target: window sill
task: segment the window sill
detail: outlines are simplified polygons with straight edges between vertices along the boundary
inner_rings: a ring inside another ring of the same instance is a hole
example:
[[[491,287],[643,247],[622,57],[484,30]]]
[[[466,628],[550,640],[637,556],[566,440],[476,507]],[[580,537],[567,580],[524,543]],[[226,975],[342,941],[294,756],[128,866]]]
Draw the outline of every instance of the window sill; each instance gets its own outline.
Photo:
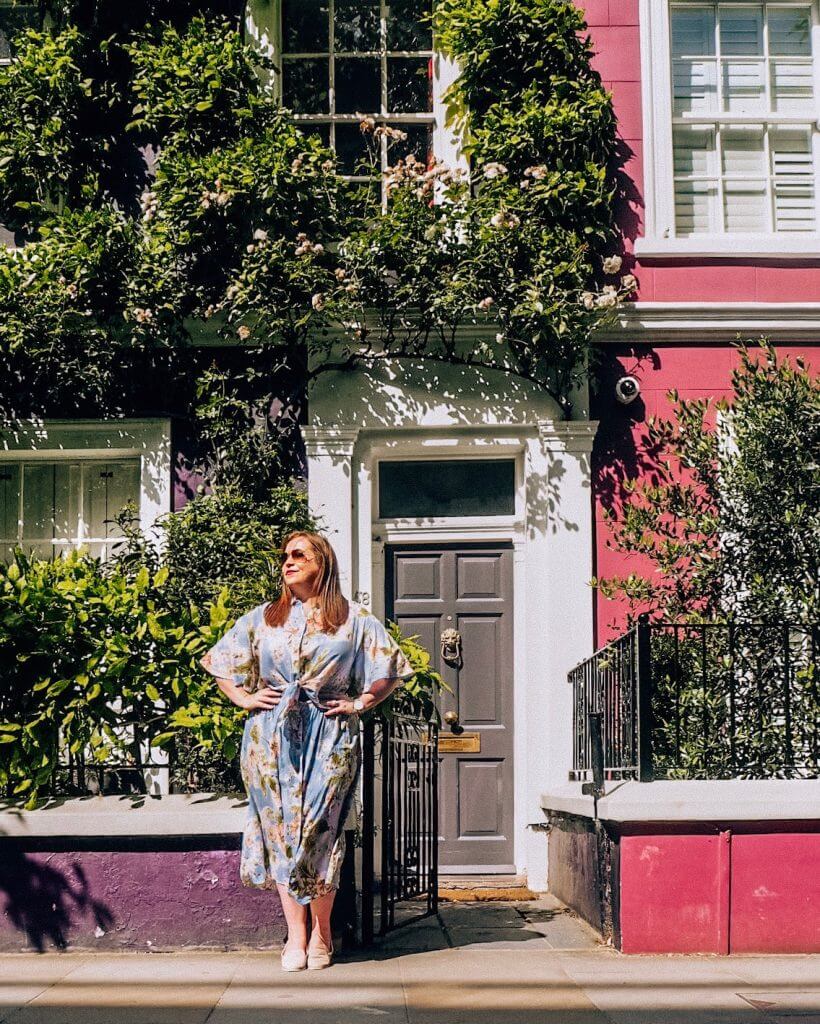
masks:
[[[820,236],[814,235],[783,237],[764,235],[745,235],[717,236],[711,235],[685,238],[662,238],[652,237],[638,238],[635,243],[635,255],[641,260],[657,258],[763,259],[792,260],[820,259]]]

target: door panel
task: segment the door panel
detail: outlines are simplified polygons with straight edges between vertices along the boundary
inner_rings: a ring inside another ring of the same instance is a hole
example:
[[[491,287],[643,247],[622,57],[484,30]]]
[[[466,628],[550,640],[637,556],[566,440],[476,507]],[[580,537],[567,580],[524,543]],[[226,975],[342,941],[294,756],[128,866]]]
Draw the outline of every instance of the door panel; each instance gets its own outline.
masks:
[[[395,620],[406,635],[417,635],[431,655],[431,664],[454,692],[441,695],[441,712],[458,712],[458,730],[479,735],[480,751],[443,751],[440,756],[440,867],[442,871],[513,871],[513,796],[512,547],[505,545],[464,544],[433,546],[422,545],[389,547],[386,552],[387,617]],[[440,646],[441,632],[456,627],[462,639],[460,661],[443,661]],[[451,728],[443,726],[445,736]]]

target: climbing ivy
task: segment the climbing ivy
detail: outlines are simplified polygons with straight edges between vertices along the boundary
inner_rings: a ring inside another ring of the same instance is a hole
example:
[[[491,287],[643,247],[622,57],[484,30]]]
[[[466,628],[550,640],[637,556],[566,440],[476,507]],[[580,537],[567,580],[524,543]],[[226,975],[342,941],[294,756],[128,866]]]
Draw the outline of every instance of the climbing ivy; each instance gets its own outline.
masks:
[[[593,69],[582,16],[570,0],[442,0],[435,8],[435,30],[443,50],[458,60],[461,73],[448,98],[453,124],[460,122],[471,170],[426,165],[411,157],[393,162],[383,187],[352,190],[339,175],[334,156],[278,107],[268,83],[274,67],[241,37],[239,19],[217,4],[138,3],[119,21],[109,5],[66,2],[51,4],[49,27],[20,37],[15,61],[0,70],[0,217],[29,247],[0,257],[0,410],[5,418],[64,413],[68,403],[104,414],[136,407],[131,368],[146,359],[158,372],[201,373],[197,358],[184,356],[203,331],[246,348],[245,382],[254,365],[287,369],[302,380],[330,365],[404,355],[503,368],[541,384],[570,414],[569,396],[585,368],[591,334],[635,285],[619,275],[613,216],[615,128],[609,97]],[[462,325],[487,325],[486,341],[466,348],[458,342]],[[361,131],[373,138],[386,130],[364,119]],[[19,313],[27,303],[37,312],[30,323]],[[381,175],[374,159],[369,173],[375,182]]]

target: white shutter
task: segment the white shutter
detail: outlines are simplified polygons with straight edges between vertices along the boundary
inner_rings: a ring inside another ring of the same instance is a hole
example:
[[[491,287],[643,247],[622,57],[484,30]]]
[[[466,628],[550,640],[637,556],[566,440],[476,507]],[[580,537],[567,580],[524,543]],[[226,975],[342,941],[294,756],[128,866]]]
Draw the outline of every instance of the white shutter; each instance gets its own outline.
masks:
[[[47,463],[24,464],[23,471],[23,546],[39,557],[50,558],[53,553],[52,541],[53,535],[54,489],[54,465]]]
[[[105,558],[110,554],[110,545],[105,543],[108,539],[122,536],[114,520],[118,512],[131,500],[139,509],[139,460],[129,460],[128,462],[92,463],[86,466],[86,526],[87,546],[92,554]]]
[[[761,60],[727,60],[722,63],[722,82],[723,110],[732,113],[760,113],[765,109],[766,101],[765,76],[765,63]]]
[[[673,105],[675,114],[712,111],[716,109],[717,67],[715,56],[715,30],[714,11],[710,8],[694,7],[690,9],[673,8],[671,18],[673,65]]]
[[[758,56],[763,54],[763,10],[761,5],[738,7],[722,4],[720,8],[720,51],[722,56],[730,55],[737,56]]]
[[[809,57],[811,53],[811,12],[809,7],[781,7],[771,6],[768,10],[768,34],[769,54],[776,56],[800,56]]]
[[[0,541],[2,545],[0,552],[0,557],[6,559],[10,557],[18,539],[19,503],[20,495],[20,468],[19,464],[8,463],[0,466]]]
[[[812,232],[816,230],[816,207],[811,132],[805,129],[778,128],[770,131],[770,146],[774,195],[775,227],[778,232]]]
[[[111,474],[107,479],[107,490],[108,522],[106,537],[117,537],[123,535],[113,520],[123,507],[130,503],[134,505],[139,510],[140,500],[140,466],[137,460],[112,464],[107,467]]]
[[[708,182],[677,182],[675,189],[675,210],[677,234],[681,236],[705,233],[714,233],[717,229],[716,217],[717,199],[717,186]]]
[[[673,64],[673,108],[676,115],[688,113],[703,113],[716,111],[717,101],[717,66],[715,61],[677,60]]]
[[[679,7],[673,8],[671,14],[671,44],[673,57],[715,56],[715,22],[714,9],[710,6],[694,6],[685,8]]]
[[[691,127],[677,127],[674,132],[674,154],[676,231],[679,236],[718,231],[717,214],[717,179],[718,171],[714,129],[709,128]]]
[[[806,113],[810,115],[814,112],[814,87],[812,62],[804,60],[791,60],[774,57],[771,61],[771,99],[773,111],[780,113]]]
[[[769,219],[767,207],[766,182],[740,181],[725,181],[724,186],[724,228],[727,233],[759,233],[769,230]]]

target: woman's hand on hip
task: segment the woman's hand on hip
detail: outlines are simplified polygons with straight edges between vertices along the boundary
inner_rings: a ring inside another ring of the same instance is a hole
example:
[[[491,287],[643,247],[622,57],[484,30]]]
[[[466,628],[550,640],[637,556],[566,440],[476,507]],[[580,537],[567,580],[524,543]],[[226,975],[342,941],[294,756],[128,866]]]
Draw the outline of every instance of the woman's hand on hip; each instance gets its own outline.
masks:
[[[245,693],[242,700],[241,707],[249,711],[258,710],[272,710],[278,705],[282,698],[282,693],[270,687],[266,686],[252,693]]]
[[[342,715],[351,715],[357,712],[353,706],[353,701],[349,699],[333,699],[326,702],[328,706],[324,713],[326,717],[336,717]]]

